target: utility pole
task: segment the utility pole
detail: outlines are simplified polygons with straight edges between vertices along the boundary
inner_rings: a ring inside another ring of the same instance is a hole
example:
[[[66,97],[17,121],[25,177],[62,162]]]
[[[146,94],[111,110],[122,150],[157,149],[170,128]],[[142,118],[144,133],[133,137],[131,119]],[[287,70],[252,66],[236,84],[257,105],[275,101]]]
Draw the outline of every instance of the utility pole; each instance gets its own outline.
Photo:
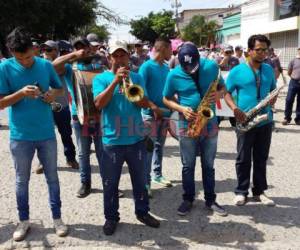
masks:
[[[179,34],[180,34],[179,23],[179,17],[178,8],[182,6],[179,0],[172,0],[171,7],[174,8],[175,8],[175,18],[176,26],[176,30],[178,33]]]

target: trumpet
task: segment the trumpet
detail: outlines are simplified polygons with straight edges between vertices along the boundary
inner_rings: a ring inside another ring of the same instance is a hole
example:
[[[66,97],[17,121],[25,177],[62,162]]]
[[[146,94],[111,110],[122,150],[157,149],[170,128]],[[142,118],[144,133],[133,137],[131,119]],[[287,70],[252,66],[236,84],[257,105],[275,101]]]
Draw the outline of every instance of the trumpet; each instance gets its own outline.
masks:
[[[123,77],[122,87],[125,95],[127,99],[131,102],[138,102],[142,100],[144,96],[144,91],[142,87],[136,84],[133,84],[132,80],[131,79],[129,76]]]

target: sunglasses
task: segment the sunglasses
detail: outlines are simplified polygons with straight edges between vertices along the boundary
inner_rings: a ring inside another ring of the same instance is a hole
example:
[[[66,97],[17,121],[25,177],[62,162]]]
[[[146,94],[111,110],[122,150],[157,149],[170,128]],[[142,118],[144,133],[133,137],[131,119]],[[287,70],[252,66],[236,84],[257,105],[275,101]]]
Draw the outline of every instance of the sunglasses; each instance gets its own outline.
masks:
[[[253,49],[254,51],[259,52],[259,53],[264,52],[264,53],[268,51],[268,48],[255,48],[257,49]]]
[[[53,50],[53,48],[46,48],[41,51],[45,52],[52,52]]]

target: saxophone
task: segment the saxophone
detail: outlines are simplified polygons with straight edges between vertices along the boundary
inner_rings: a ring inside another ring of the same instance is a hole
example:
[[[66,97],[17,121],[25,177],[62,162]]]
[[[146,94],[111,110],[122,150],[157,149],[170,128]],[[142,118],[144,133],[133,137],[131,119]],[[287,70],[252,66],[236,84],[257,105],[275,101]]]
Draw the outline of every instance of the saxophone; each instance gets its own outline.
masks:
[[[199,137],[200,135],[202,130],[206,125],[209,119],[212,119],[214,116],[214,111],[210,108],[210,104],[208,100],[211,93],[215,92],[217,91],[217,87],[221,78],[221,71],[219,68],[217,79],[212,82],[209,87],[199,105],[198,105],[196,113],[197,113],[197,118],[189,123],[187,133],[188,137],[194,137],[192,138]]]
[[[260,113],[265,107],[269,105],[270,101],[272,101],[279,93],[285,86],[285,84],[283,84],[283,85],[275,89],[271,92],[253,108],[246,113],[246,118],[245,122],[241,123],[237,122],[236,127],[239,131],[247,132],[248,131],[260,123],[264,121],[268,120],[268,114],[260,114]]]

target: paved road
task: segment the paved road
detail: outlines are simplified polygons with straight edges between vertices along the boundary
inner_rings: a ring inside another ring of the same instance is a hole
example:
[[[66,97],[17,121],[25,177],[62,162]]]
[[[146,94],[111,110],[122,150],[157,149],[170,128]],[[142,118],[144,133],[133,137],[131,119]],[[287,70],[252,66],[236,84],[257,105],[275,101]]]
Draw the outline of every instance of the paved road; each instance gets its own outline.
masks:
[[[237,207],[233,205],[233,192],[236,182],[234,165],[236,140],[234,132],[227,121],[222,123],[219,137],[217,158],[215,163],[216,173],[216,187],[219,203],[224,204],[230,215],[224,218],[212,215],[204,209],[202,181],[199,161],[197,162],[196,175],[197,187],[199,194],[192,212],[184,218],[177,216],[176,211],[181,201],[182,190],[181,181],[181,166],[178,146],[176,141],[171,138],[167,140],[164,159],[164,175],[173,181],[175,187],[169,188],[164,188],[154,185],[154,197],[151,201],[151,212],[162,221],[160,229],[154,229],[144,226],[135,219],[132,198],[130,181],[126,166],[123,170],[120,186],[125,191],[125,198],[120,200],[121,222],[114,236],[107,237],[103,234],[101,226],[104,222],[102,186],[96,161],[95,154],[92,154],[92,179],[93,193],[85,199],[79,199],[74,196],[79,186],[79,176],[78,172],[66,167],[60,143],[59,144],[59,174],[63,206],[62,209],[64,221],[70,225],[70,235],[65,238],[58,238],[53,231],[47,200],[47,190],[44,176],[32,173],[30,188],[31,217],[33,225],[31,232],[24,242],[18,243],[13,242],[11,237],[17,221],[14,180],[14,171],[8,145],[8,132],[7,127],[3,127],[0,132],[0,249],[12,249],[26,247],[36,249],[54,248],[65,249],[117,249],[217,249],[221,248],[236,249],[300,249],[300,152],[300,127],[295,125],[283,127],[279,123],[283,118],[284,97],[281,95],[277,104],[277,112],[275,116],[277,130],[273,134],[273,138],[268,166],[269,194],[278,205],[272,208],[249,202],[246,207]],[[7,123],[6,118],[0,122]]]

